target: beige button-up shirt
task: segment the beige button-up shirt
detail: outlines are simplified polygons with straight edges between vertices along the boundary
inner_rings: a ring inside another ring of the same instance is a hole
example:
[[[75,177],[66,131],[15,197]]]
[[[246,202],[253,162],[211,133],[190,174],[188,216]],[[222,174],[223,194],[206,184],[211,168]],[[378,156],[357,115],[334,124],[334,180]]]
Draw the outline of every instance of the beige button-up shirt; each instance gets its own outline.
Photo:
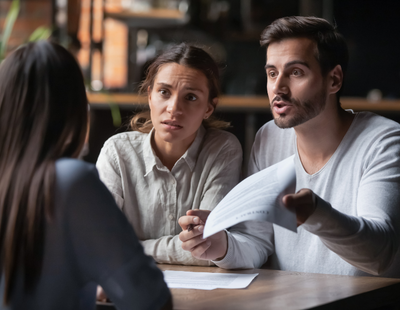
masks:
[[[194,141],[187,151],[175,164],[171,171],[164,166],[151,147],[151,138],[153,131],[149,135],[135,131],[115,135],[105,142],[98,159],[97,166],[101,179],[111,192],[119,206],[133,226],[138,237],[141,241],[147,255],[152,255],[157,262],[162,263],[196,265],[210,265],[208,261],[197,260],[191,256],[190,252],[183,250],[178,236],[181,231],[178,221],[179,217],[185,215],[187,210],[194,209],[203,209],[212,210],[219,202],[239,181],[242,161],[242,152],[240,144],[235,136],[225,131],[211,129],[207,130],[200,126]]]

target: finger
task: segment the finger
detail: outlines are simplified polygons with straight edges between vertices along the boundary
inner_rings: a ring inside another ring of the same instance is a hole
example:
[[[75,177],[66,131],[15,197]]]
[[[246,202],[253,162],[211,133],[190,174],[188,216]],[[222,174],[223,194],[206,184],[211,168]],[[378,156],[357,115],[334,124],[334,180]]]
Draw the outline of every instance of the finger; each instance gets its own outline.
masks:
[[[209,260],[213,258],[209,258],[207,251],[211,246],[211,241],[207,240],[204,242],[192,249],[191,253],[193,257],[204,260]]]
[[[207,210],[203,210],[196,209],[192,210],[189,210],[186,212],[187,216],[196,216],[200,218],[201,224],[204,224],[206,221],[211,211]]]
[[[189,240],[198,236],[202,236],[203,230],[204,230],[204,226],[202,225],[198,225],[194,227],[193,228],[193,229],[189,231],[190,230],[183,230],[179,235],[179,239],[183,242],[185,242]]]
[[[188,226],[191,225],[197,225],[201,223],[201,221],[199,217],[197,216],[183,216],[179,218],[178,222],[182,229],[184,230],[188,229]]]
[[[283,197],[282,200],[284,206],[291,211],[295,212],[295,197],[292,197],[296,194],[288,194]]]
[[[186,242],[182,242],[182,249],[186,250],[187,251],[191,251],[199,245],[205,242],[206,240],[207,239],[203,239],[202,235],[200,235],[195,237],[194,237],[185,241]]]

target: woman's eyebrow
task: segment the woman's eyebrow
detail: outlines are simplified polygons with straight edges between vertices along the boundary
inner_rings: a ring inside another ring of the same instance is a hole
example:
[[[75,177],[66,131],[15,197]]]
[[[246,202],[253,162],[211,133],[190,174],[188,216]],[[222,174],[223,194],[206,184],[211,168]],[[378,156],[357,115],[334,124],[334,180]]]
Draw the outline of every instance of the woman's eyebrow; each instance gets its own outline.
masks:
[[[197,91],[203,93],[205,92],[201,89],[199,88],[187,87],[184,89],[192,91]]]
[[[160,82],[159,82],[155,84],[162,86],[169,88],[172,88],[172,85],[166,83]]]

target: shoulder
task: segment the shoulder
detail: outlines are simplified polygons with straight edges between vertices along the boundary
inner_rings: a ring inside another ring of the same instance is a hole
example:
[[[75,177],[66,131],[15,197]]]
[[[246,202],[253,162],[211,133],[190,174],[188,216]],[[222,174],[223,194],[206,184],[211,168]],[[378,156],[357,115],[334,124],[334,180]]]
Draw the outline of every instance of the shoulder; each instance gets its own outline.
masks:
[[[113,162],[118,163],[120,159],[125,160],[132,157],[135,154],[142,154],[143,150],[143,146],[148,134],[136,131],[128,132],[117,134],[109,138],[104,144],[99,155],[98,159],[98,163],[105,160],[108,161],[112,160]]]
[[[92,164],[87,163],[81,160],[74,159],[70,158],[62,158],[57,160],[55,164],[56,176],[57,187],[64,189],[73,187],[77,184],[82,184],[88,181],[93,180],[98,180],[98,173],[96,167]]]
[[[399,142],[400,140],[400,124],[392,120],[388,119],[384,117],[371,112],[358,112],[354,120],[354,125],[352,129],[352,134],[354,138],[360,140],[364,142],[369,141],[372,143],[376,144],[380,142],[393,140]]]
[[[367,129],[376,130],[376,129],[381,130],[389,129],[390,130],[399,130],[400,128],[400,124],[394,121],[382,116],[376,114],[372,112],[359,112],[357,113],[356,114],[356,125],[363,128]]]
[[[292,128],[283,129],[278,127],[273,120],[271,120],[262,126],[258,131],[256,135],[256,140],[259,139],[264,139],[268,137],[287,137],[294,136],[294,129]]]
[[[217,129],[207,129],[204,139],[203,144],[203,148],[210,148],[220,150],[224,150],[228,152],[231,151],[235,152],[242,151],[241,145],[239,141],[236,136],[229,132],[223,130]]]
[[[104,144],[103,148],[110,148],[114,147],[116,148],[125,147],[128,145],[132,145],[130,146],[134,147],[138,145],[141,145],[148,135],[147,133],[143,133],[136,131],[129,131],[131,132],[126,132],[117,134],[109,138]]]
[[[285,129],[280,128],[275,124],[273,119],[262,126],[257,132],[253,146],[253,149],[264,149],[262,150],[270,149],[274,149],[275,151],[279,148],[283,148],[286,149],[291,146],[292,141],[295,137],[295,132],[293,128],[289,128]]]

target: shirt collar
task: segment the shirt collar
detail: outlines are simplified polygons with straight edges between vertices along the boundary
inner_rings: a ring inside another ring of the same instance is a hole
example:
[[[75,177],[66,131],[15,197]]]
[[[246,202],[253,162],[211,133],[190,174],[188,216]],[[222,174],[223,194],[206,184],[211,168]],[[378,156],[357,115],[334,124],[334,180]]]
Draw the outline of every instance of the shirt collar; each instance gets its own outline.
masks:
[[[191,145],[181,158],[185,160],[192,172],[193,172],[196,162],[198,156],[199,150],[202,144],[206,131],[206,129],[201,125],[198,130],[195,139]]]
[[[154,126],[146,138],[144,142],[143,148],[143,152],[146,171],[145,176],[152,171],[153,167],[156,166],[160,170],[164,170],[169,171],[162,163],[155,153],[152,147],[151,143],[152,137],[154,134]],[[196,134],[196,138],[188,149],[177,162],[181,160],[185,160],[189,167],[192,172],[193,172],[196,162],[198,153],[202,143],[204,137],[207,130],[201,125]]]

